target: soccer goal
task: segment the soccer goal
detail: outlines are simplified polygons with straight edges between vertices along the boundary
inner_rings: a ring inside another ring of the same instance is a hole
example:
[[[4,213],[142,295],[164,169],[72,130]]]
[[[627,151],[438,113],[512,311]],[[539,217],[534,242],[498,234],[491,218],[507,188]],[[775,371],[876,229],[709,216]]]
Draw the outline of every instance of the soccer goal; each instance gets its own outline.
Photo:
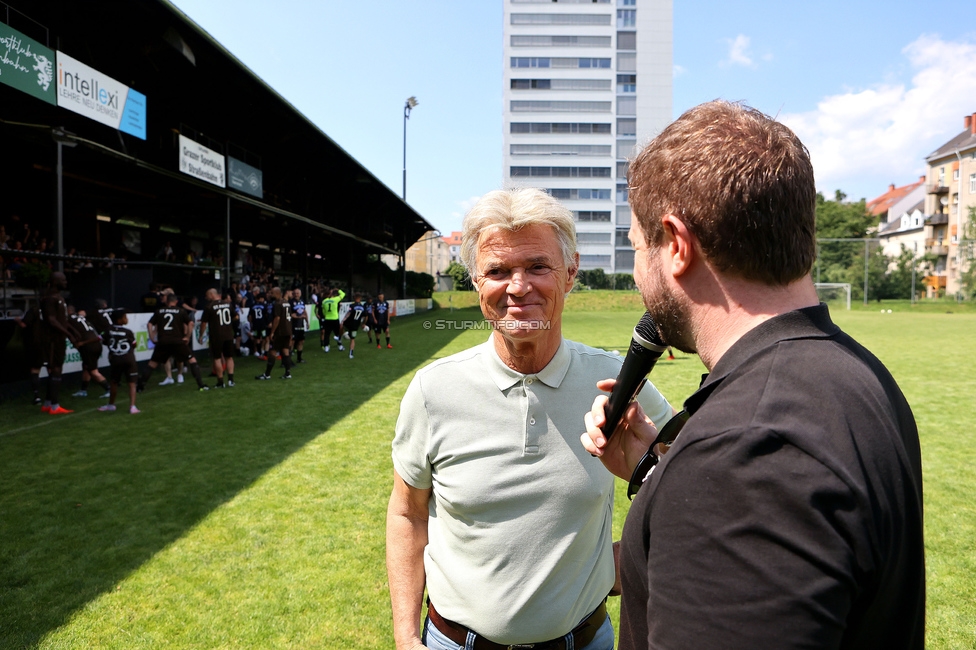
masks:
[[[846,300],[846,309],[851,310],[851,284],[847,283],[815,283],[817,293],[821,301],[828,304],[835,303],[842,300]]]

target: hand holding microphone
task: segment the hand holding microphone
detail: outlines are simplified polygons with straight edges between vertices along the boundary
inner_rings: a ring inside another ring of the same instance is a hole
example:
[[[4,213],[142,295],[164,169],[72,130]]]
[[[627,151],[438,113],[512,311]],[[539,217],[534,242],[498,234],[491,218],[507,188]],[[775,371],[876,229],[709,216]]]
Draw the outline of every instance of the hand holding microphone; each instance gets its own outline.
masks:
[[[630,346],[608,401],[605,406],[606,423],[601,428],[607,440],[612,435],[626,409],[642,388],[648,375],[667,347],[649,313],[645,312],[634,330]]]
[[[584,446],[593,456],[599,456],[610,472],[626,480],[630,477],[634,466],[657,434],[655,427],[649,423],[638,403],[634,413],[628,416],[629,433],[618,440],[609,441],[620,424],[630,405],[645,383],[648,374],[667,347],[649,314],[645,313],[635,329],[631,343],[616,380],[605,380],[597,384],[598,389],[611,391],[609,399],[601,394],[595,399],[592,410],[586,413],[584,420],[588,431],[580,437]],[[597,442],[601,437],[606,440],[598,446]]]

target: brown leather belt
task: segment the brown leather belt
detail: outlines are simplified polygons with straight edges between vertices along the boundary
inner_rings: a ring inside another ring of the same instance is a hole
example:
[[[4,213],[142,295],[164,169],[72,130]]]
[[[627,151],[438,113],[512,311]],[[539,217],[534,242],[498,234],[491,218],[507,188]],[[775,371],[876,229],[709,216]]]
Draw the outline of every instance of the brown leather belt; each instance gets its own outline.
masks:
[[[573,636],[575,648],[583,648],[591,642],[608,616],[605,601],[571,632]],[[476,637],[474,645],[475,650],[511,650],[523,648],[530,648],[534,650],[565,650],[566,644],[563,637],[542,642],[506,645],[493,642],[475,633]],[[445,636],[455,643],[465,646],[469,629],[461,624],[445,619],[438,614],[432,603],[427,599],[429,621]]]

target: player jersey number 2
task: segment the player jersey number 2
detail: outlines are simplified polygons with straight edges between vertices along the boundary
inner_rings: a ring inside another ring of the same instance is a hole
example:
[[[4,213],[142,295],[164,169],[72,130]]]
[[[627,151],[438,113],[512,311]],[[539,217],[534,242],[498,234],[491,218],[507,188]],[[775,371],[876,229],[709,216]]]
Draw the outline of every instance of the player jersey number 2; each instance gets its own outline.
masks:
[[[174,329],[172,326],[174,318],[174,314],[167,313],[163,314],[164,322],[163,328],[167,331],[171,331]]]

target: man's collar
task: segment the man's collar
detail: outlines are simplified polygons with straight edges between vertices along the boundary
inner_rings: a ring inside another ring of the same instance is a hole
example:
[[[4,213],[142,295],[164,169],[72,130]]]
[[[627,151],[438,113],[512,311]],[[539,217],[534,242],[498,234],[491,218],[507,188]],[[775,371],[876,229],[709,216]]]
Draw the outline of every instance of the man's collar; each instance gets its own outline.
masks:
[[[501,391],[505,391],[528,377],[534,377],[551,388],[558,388],[569,369],[571,356],[565,341],[561,339],[560,344],[554,356],[544,368],[537,373],[523,374],[507,366],[500,358],[495,348],[493,340],[490,336],[486,343],[487,353],[483,356],[488,373],[492,380]]]
[[[760,351],[781,341],[809,338],[830,338],[840,331],[830,318],[826,304],[820,303],[819,305],[788,312],[765,321],[745,334],[729,348],[714,367],[711,373],[703,375],[699,390],[688,398],[684,405],[686,410],[693,415],[718,385],[739,366]]]

